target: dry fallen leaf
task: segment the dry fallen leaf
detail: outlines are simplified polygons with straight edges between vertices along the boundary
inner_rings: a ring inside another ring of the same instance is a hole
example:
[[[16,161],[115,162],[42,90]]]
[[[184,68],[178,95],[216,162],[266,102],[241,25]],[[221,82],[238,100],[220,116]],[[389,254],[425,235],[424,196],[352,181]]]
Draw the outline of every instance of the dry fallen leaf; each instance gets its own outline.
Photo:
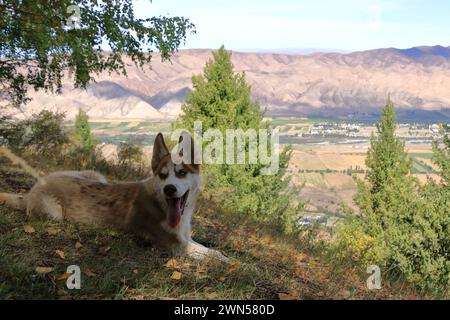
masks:
[[[55,250],[56,255],[60,257],[60,258],[64,260],[65,259],[65,255],[64,251],[60,250]]]
[[[134,274],[138,274],[139,272],[139,270],[138,269],[134,269],[133,272]]]
[[[224,282],[226,279],[226,277],[222,276],[220,278],[219,276],[219,281],[222,282]]]
[[[170,259],[170,261],[169,259],[165,265],[165,267],[172,268],[176,268],[177,266],[177,260],[175,259]]]
[[[50,227],[46,229],[47,233],[49,236],[53,236],[59,233],[60,230],[52,227]]]
[[[230,263],[229,270],[227,271],[231,272],[235,272],[237,271],[239,266],[238,267],[238,263],[237,261],[233,261]]]
[[[212,292],[207,294],[207,298],[213,300],[213,299],[217,299],[218,298],[218,294],[216,292]]]
[[[110,246],[106,246],[101,248],[100,247],[100,252],[104,254],[106,254],[109,250],[110,252],[111,247]]]
[[[31,225],[26,224],[23,228],[25,232],[30,234],[35,232],[35,230]]]
[[[69,278],[71,274],[66,272],[64,273],[57,278],[58,281],[65,280]]]
[[[59,296],[66,296],[69,294],[63,289],[61,288],[57,290],[58,297]]]
[[[192,265],[189,263],[183,263],[181,267],[184,269],[190,269]]]
[[[83,246],[80,242],[76,242],[75,247],[77,249],[79,249],[83,247]]]
[[[35,268],[35,271],[39,274],[46,274],[51,272],[55,269],[51,267],[41,267],[39,266]]]
[[[182,278],[182,274],[180,272],[176,271],[175,270],[172,274],[171,279],[174,280],[180,280]]]
[[[87,275],[85,276],[92,277],[96,276],[96,274],[89,269],[87,269],[83,272]]]
[[[300,298],[298,294],[293,294],[279,293],[278,296],[279,296],[279,300],[300,300]]]

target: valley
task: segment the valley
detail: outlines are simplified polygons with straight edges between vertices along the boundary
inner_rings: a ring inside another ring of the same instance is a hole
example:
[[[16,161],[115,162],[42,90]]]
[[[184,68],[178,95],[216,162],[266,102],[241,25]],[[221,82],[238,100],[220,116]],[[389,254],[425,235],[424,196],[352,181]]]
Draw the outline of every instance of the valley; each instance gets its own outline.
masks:
[[[291,145],[293,149],[292,157],[289,165],[288,172],[292,177],[292,186],[302,186],[298,197],[299,201],[306,202],[305,213],[306,217],[339,216],[343,204],[357,211],[352,199],[356,192],[356,186],[355,177],[364,178],[366,168],[365,159],[370,136],[376,129],[374,123],[340,122],[298,117],[279,117],[270,119],[274,127],[280,131],[280,144],[285,145]],[[93,132],[107,158],[115,158],[117,144],[130,143],[142,146],[146,159],[150,159],[153,141],[158,131],[166,134],[170,133],[171,122],[166,120],[143,120],[135,119],[131,121],[125,120],[95,120],[90,123]],[[411,172],[422,184],[429,178],[438,179],[432,159],[431,141],[438,136],[437,125],[429,124],[405,124],[398,125],[397,134],[404,142],[412,160],[412,168]]]

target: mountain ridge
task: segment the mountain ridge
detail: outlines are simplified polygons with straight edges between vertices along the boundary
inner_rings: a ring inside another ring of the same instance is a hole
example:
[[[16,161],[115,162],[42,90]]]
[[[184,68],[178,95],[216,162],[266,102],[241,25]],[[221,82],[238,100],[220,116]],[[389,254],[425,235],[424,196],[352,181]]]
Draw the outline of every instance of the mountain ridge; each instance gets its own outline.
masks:
[[[417,111],[421,114],[430,112],[436,115],[442,114],[443,119],[450,119],[450,47],[438,46],[420,46],[406,49],[387,48],[347,53],[316,53],[309,55],[301,55],[266,53],[232,52],[232,61],[237,72],[245,72],[247,80],[252,87],[252,94],[267,111],[267,115],[294,115],[307,116],[320,114],[339,117],[358,117],[358,113],[365,114],[378,113],[389,94],[400,112]],[[133,65],[128,57],[124,58],[127,69],[128,78],[115,74],[105,73],[95,77],[96,83],[91,84],[86,91],[82,92],[78,89],[71,89],[67,79],[64,83],[63,95],[57,97],[39,92],[31,92],[32,102],[24,108],[24,114],[49,104],[62,105],[65,110],[72,114],[71,109],[86,108],[90,117],[140,117],[148,119],[157,119],[177,116],[186,96],[192,89],[191,77],[201,73],[213,50],[207,49],[189,49],[176,52],[169,62],[161,63],[159,54],[155,53],[151,65],[142,70]],[[100,111],[104,104],[110,107],[108,112]]]

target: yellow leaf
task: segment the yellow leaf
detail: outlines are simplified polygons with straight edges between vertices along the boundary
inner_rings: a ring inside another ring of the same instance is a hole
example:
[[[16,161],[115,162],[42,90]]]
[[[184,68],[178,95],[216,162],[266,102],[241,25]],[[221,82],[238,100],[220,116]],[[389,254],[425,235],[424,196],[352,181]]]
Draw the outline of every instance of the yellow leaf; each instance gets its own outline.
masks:
[[[182,278],[182,274],[180,272],[176,271],[174,271],[171,276],[171,279],[174,280],[180,280]]]
[[[238,262],[236,261],[232,261],[230,264],[229,268],[229,272],[235,272],[237,271],[239,266],[238,267]]]
[[[52,227],[50,227],[46,229],[47,233],[49,236],[53,236],[57,234],[57,232],[58,234],[60,230]]]
[[[35,230],[32,226],[27,224],[26,226],[25,224],[23,228],[25,232],[30,234],[35,232]]]
[[[298,294],[293,294],[279,293],[278,296],[279,296],[279,300],[300,300],[300,298]]]
[[[220,278],[219,276],[219,281],[222,282],[224,282],[226,278],[227,277],[222,276]]]
[[[77,249],[79,249],[83,247],[83,246],[80,242],[76,242],[75,247]]]
[[[175,259],[170,259],[170,261],[169,259],[165,265],[165,267],[172,268],[176,268],[177,266],[177,260]]]
[[[39,267],[41,266],[37,267],[36,266],[35,271],[39,274],[46,274],[51,272],[55,269],[51,267]]]
[[[60,250],[55,250],[56,255],[57,255],[62,259],[64,260],[65,259],[65,255],[64,251]]]
[[[69,278],[71,274],[70,274],[66,272],[67,273],[64,273],[57,278],[58,281],[65,280]]]

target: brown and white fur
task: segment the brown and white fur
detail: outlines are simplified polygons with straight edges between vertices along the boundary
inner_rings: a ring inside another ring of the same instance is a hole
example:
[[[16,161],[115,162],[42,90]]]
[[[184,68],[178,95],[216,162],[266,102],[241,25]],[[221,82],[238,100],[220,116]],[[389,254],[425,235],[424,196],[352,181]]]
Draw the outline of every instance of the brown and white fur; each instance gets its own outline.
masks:
[[[185,253],[192,258],[201,259],[208,257],[215,258],[227,263],[228,259],[219,252],[205,247],[193,241],[191,237],[191,220],[200,186],[200,165],[183,163],[175,165],[163,138],[160,133],[156,136],[151,164],[154,176],[140,182],[115,184],[107,182],[105,177],[95,171],[63,171],[53,173],[39,179],[27,195],[0,193],[0,201],[15,208],[25,210],[29,217],[49,217],[57,220],[68,219],[87,224],[107,225],[131,231],[158,246],[176,253]]]

